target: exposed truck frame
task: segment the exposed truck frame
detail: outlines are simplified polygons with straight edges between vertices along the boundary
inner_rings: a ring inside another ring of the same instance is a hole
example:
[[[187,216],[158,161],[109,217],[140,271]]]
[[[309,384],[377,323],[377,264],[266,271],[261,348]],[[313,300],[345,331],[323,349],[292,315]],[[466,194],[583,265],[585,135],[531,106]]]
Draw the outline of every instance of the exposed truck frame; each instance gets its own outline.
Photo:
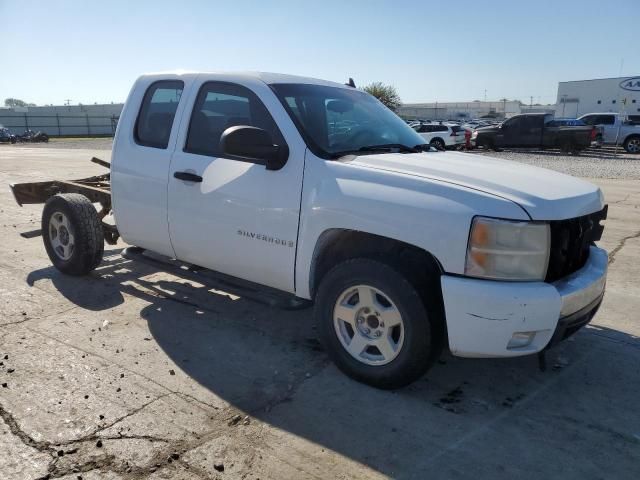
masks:
[[[77,193],[85,196],[93,203],[101,204],[98,214],[101,221],[106,243],[112,245],[116,244],[120,235],[115,225],[104,222],[104,218],[112,211],[110,173],[105,174],[74,180],[56,180],[10,184],[12,192],[17,203],[21,206],[28,204],[44,204],[53,195],[64,193]],[[110,163],[95,157],[90,161],[106,168],[110,168]]]

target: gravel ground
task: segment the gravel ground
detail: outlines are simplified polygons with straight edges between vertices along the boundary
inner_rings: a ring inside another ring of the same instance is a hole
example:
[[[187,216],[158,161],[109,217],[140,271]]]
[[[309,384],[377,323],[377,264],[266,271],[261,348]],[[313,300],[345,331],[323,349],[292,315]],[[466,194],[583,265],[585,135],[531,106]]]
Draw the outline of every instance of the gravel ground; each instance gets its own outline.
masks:
[[[113,141],[113,138],[109,137],[105,138],[79,138],[51,138],[48,143],[18,143],[10,146],[20,148],[33,148],[78,149],[105,150],[111,150]],[[8,144],[0,144],[0,153],[2,148],[10,145]]]
[[[565,154],[559,151],[547,150],[504,150],[499,152],[479,150],[472,151],[476,155],[487,155],[497,158],[515,161],[554,170],[579,177],[622,179],[640,179],[640,155],[628,154],[623,151],[616,155],[613,149],[607,148],[600,149],[589,149],[576,156]]]

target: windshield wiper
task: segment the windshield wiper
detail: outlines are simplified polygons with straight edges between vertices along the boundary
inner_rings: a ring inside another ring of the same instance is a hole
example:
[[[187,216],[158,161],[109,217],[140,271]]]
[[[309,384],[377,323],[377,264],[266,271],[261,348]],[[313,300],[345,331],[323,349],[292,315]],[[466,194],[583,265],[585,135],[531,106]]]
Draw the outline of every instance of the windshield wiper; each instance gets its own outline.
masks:
[[[373,145],[364,146],[358,149],[336,152],[332,154],[332,158],[338,158],[347,155],[355,155],[368,153],[381,152],[415,153],[422,151],[423,145],[416,145],[416,147],[411,147],[403,144],[395,143],[391,143],[387,144]]]
[[[396,151],[400,153],[417,153],[420,151],[418,149],[403,144],[393,143],[385,144],[366,146],[362,147],[357,151],[363,152],[386,151]]]

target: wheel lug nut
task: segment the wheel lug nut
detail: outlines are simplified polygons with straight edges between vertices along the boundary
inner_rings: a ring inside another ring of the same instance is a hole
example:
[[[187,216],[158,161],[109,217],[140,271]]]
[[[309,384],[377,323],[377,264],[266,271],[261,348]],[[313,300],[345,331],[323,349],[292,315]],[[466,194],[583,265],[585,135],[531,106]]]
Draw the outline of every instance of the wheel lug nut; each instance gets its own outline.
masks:
[[[370,309],[369,308],[365,308],[364,311],[365,315],[366,314],[370,313]]]
[[[364,318],[362,317],[358,317],[357,320],[358,323],[364,323]]]
[[[382,333],[380,332],[382,331],[376,331],[375,334],[376,337],[380,337]]]
[[[365,328],[364,331],[366,334],[370,334],[370,330],[369,328]]]
[[[384,323],[382,322],[380,322],[379,326],[380,328],[384,328]]]

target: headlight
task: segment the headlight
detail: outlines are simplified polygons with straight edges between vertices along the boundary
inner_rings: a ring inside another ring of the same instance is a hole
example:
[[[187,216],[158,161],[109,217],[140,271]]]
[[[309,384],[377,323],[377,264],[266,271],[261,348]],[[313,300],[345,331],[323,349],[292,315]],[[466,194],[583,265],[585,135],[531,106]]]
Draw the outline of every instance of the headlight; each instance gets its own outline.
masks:
[[[472,223],[468,244],[465,268],[465,274],[469,276],[501,280],[516,280],[523,281],[544,280],[548,266],[550,246],[550,229],[547,223],[502,220],[482,217],[475,217]]]
[[[472,133],[471,137],[474,138],[476,138],[478,136],[478,132],[474,130]]]

